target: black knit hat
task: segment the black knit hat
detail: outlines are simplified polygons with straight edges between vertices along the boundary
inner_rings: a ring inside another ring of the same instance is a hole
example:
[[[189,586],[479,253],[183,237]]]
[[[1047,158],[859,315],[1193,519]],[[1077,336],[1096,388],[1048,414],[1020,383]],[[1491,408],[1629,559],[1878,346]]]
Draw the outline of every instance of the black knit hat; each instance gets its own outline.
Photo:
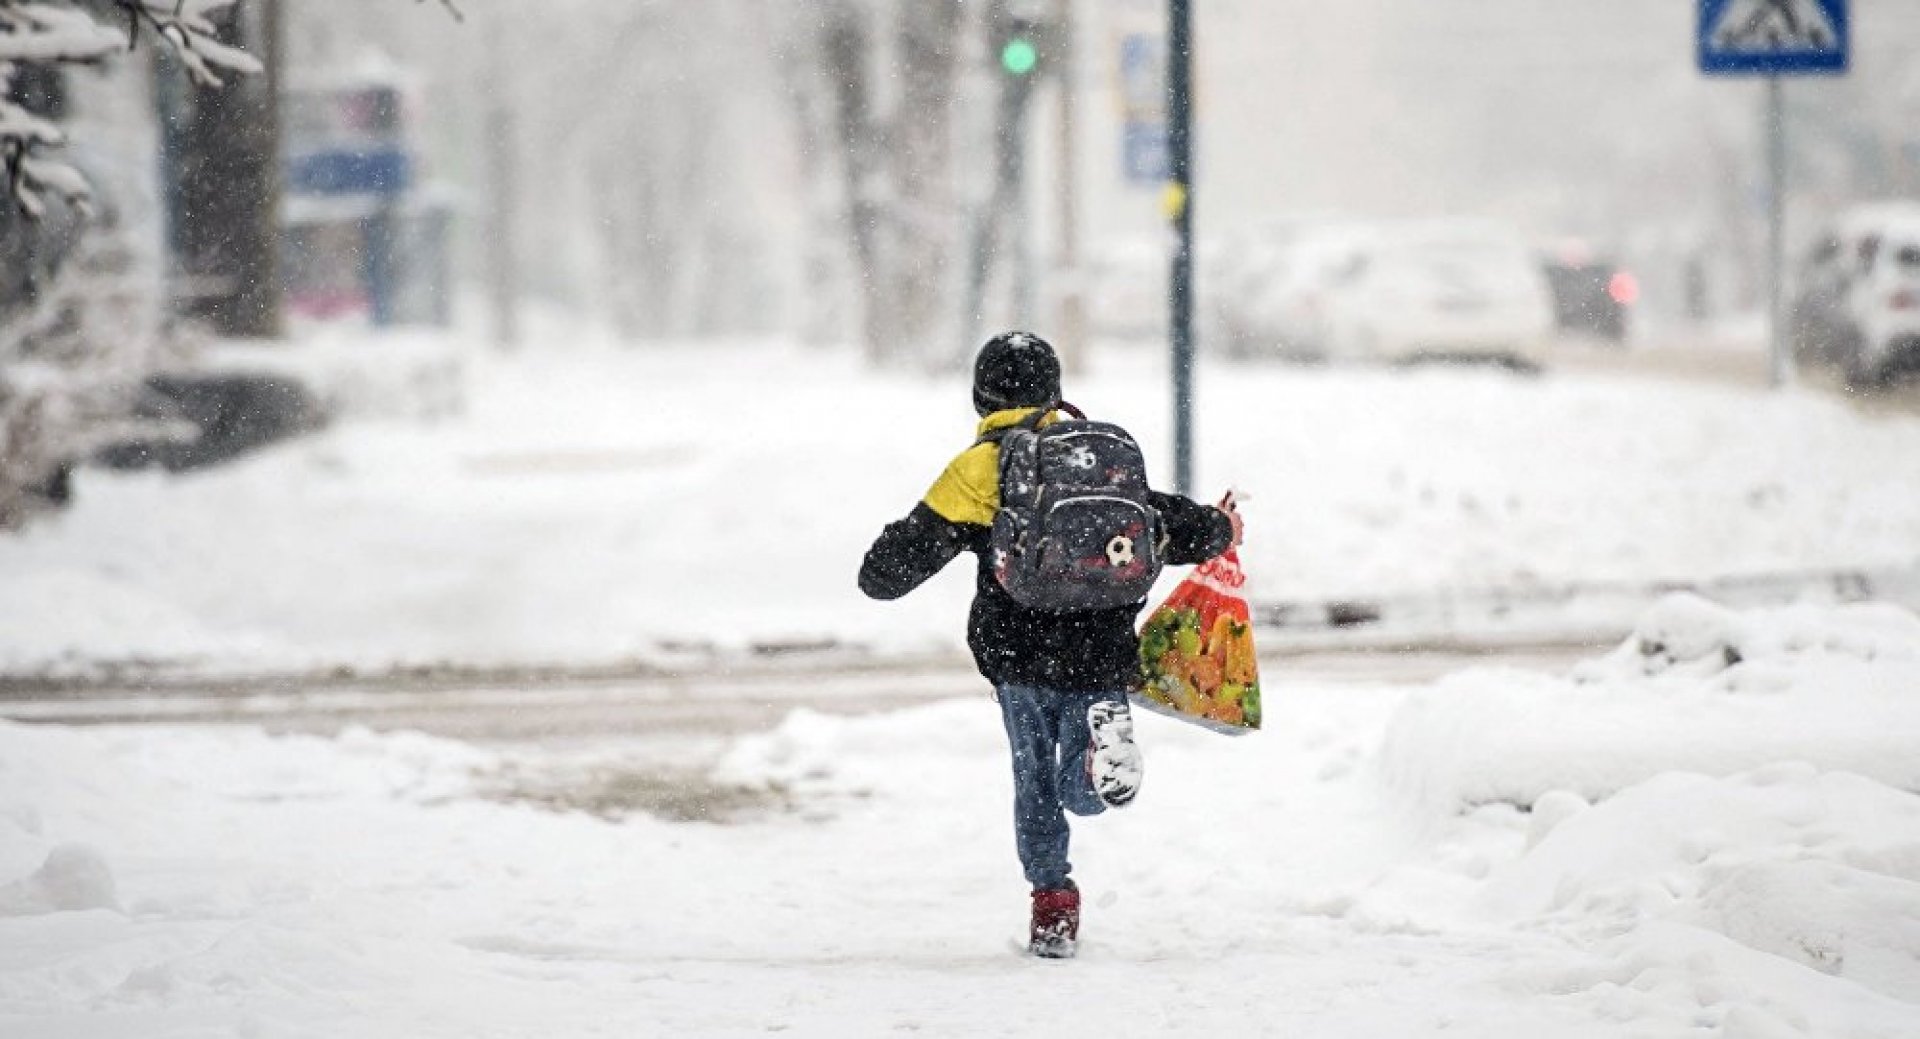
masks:
[[[982,415],[1012,408],[1044,406],[1056,403],[1061,399],[1061,366],[1052,346],[1039,336],[1027,332],[1011,331],[994,336],[983,345],[975,361],[973,381],[973,401],[977,412]]]

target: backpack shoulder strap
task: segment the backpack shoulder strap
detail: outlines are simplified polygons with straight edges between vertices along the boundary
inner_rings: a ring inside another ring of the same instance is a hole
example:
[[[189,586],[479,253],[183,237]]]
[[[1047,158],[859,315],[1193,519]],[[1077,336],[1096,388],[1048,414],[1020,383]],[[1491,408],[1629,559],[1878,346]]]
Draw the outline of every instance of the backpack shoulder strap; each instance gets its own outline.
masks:
[[[987,443],[997,444],[1015,431],[1036,431],[1046,416],[1057,410],[1065,412],[1078,419],[1084,420],[1086,416],[1079,408],[1065,401],[1060,401],[1037,409],[1019,422],[982,433],[976,440],[976,445]]]

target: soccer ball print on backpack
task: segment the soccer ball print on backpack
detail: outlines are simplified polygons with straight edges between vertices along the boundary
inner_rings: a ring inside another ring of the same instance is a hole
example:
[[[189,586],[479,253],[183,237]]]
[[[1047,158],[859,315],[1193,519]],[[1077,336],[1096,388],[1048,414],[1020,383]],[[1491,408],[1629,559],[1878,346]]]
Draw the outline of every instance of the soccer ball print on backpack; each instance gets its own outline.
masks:
[[[1028,607],[1061,611],[1103,609],[1139,602],[1148,595],[1161,569],[1158,517],[1151,505],[1143,455],[1134,439],[1118,425],[1089,420],[1074,406],[1063,402],[1037,410],[1023,422],[998,433],[1000,507],[992,524],[992,564],[998,581],[1016,601]],[[1040,425],[1055,408],[1075,417]]]

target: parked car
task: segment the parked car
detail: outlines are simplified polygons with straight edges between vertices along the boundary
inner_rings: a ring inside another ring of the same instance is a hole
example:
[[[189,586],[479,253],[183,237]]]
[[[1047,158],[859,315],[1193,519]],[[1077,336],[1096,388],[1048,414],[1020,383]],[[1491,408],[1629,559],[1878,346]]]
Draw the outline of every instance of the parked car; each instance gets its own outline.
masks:
[[[1551,294],[1555,328],[1560,333],[1617,344],[1625,343],[1630,313],[1639,296],[1639,283],[1635,276],[1608,259],[1594,255],[1583,247],[1563,247],[1544,256],[1540,264]]]
[[[195,371],[151,374],[142,381],[135,398],[134,415],[152,434],[123,439],[98,451],[93,461],[113,469],[137,469],[154,466],[170,471],[184,471],[220,464],[272,443],[319,428],[325,421],[324,411],[314,394],[298,381],[280,374],[236,371]]]
[[[1901,371],[1920,368],[1920,203],[1894,202],[1858,206],[1837,216],[1803,260],[1788,316],[1788,336],[1797,359],[1806,363],[1837,366],[1850,385],[1884,384]]]
[[[1289,251],[1284,280],[1263,304],[1262,318],[1272,327],[1276,340],[1295,351],[1336,361],[1477,361],[1531,368],[1551,331],[1553,322],[1548,286],[1532,254],[1516,231],[1498,223],[1466,220],[1425,220],[1321,227],[1306,234]]]
[[[1300,275],[1299,246],[1315,229],[1330,226],[1327,218],[1303,217],[1276,218],[1252,223],[1223,234],[1211,251],[1200,255],[1199,304],[1202,345],[1235,358],[1272,358],[1304,362],[1325,360],[1316,344],[1290,337],[1290,325],[1279,311],[1293,295],[1294,280]]]

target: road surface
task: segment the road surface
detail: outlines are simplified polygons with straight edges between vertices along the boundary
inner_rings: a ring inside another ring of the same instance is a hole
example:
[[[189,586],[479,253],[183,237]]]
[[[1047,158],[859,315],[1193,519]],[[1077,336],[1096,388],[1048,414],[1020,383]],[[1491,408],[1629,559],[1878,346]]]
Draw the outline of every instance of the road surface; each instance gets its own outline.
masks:
[[[1560,345],[1543,360],[1547,371],[1571,374],[1598,374],[1638,377],[1677,382],[1700,382],[1747,389],[1768,388],[1771,382],[1769,357],[1757,348],[1742,349],[1692,345],[1683,341],[1625,348],[1583,344]],[[1907,377],[1884,389],[1864,390],[1847,388],[1835,370],[1820,368],[1804,368],[1794,372],[1794,386],[1841,398],[1854,408],[1868,414],[1920,416],[1920,378]]]
[[[983,711],[993,710],[987,685],[962,658],[852,667],[818,666],[759,667],[704,676],[687,673],[464,683],[406,677],[331,683],[318,677],[173,683],[169,689],[100,686],[29,689],[16,686],[0,696],[0,718],[36,724],[256,725],[273,732],[330,735],[357,727],[378,731],[412,730],[479,743],[497,752],[499,764],[477,778],[482,791],[494,797],[616,816],[637,810],[671,818],[715,821],[787,807],[778,791],[740,788],[715,778],[713,767],[739,737],[772,730],[797,709],[848,715],[897,710],[944,700],[975,698]],[[1303,651],[1262,658],[1268,697],[1286,697],[1290,688],[1421,683],[1469,666],[1488,664],[1552,671],[1592,652],[1592,647],[1541,645],[1388,652],[1342,649]]]

